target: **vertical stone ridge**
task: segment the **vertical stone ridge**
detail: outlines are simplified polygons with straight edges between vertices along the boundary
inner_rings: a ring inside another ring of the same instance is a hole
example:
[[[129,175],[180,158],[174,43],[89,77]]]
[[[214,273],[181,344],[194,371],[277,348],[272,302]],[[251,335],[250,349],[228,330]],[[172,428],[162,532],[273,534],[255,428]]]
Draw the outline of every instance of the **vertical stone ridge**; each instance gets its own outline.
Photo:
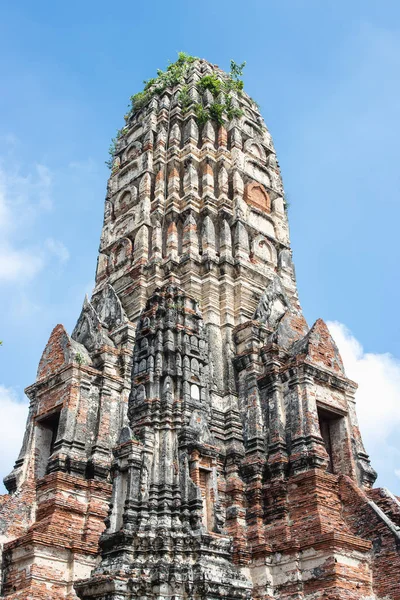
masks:
[[[5,543],[3,596],[13,600],[27,598],[99,600],[223,599],[350,600],[387,598],[400,600],[399,551],[394,539],[399,511],[394,499],[372,488],[376,476],[363,446],[355,410],[356,384],[346,377],[338,350],[322,319],[308,329],[298,298],[280,170],[271,137],[255,103],[236,85],[229,92],[229,111],[219,109],[226,100],[221,82],[230,82],[230,76],[203,59],[189,60],[176,81],[144,96],[141,107],[131,112],[115,149],[107,191],[93,297],[86,299],[71,337],[60,324],[54,330],[40,362],[37,382],[28,388],[30,411],[22,450],[6,484],[11,493],[0,506]]]

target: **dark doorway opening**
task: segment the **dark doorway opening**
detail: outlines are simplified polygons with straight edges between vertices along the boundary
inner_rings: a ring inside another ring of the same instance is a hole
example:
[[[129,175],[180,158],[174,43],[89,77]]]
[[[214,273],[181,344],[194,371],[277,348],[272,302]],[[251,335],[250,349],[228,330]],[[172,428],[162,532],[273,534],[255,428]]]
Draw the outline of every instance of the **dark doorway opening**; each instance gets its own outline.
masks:
[[[36,474],[37,478],[41,478],[47,473],[47,469],[49,457],[53,454],[57,439],[60,416],[60,410],[37,421],[36,430],[36,448],[37,452],[36,461]]]
[[[338,430],[339,432],[338,424],[341,418],[338,414],[322,408],[318,408],[318,415],[320,431],[328,456],[328,461],[327,471],[333,474],[337,471],[336,467],[337,457],[335,457],[339,449],[340,441],[338,438]]]
[[[199,483],[201,491],[203,503],[203,523],[208,531],[212,531],[213,527],[213,509],[211,497],[211,471],[207,469],[199,468]]]

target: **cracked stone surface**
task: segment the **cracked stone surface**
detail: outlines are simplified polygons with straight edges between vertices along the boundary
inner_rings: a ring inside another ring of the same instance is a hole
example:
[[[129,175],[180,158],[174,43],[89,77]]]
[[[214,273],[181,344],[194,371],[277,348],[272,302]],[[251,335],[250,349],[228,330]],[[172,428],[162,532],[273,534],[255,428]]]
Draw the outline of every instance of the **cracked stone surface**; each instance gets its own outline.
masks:
[[[2,597],[12,600],[159,600],[173,598],[177,600],[400,600],[400,501],[387,491],[373,488],[376,476],[363,445],[355,409],[356,384],[346,377],[337,347],[322,319],[308,328],[298,298],[281,174],[270,134],[254,102],[243,92],[232,90],[232,105],[242,112],[223,123],[199,123],[192,104],[184,109],[180,100],[183,88],[191,99],[209,106],[216,100],[209,89],[203,93],[197,82],[209,74],[224,82],[229,76],[203,59],[189,62],[182,80],[150,98],[128,120],[117,146],[107,187],[94,293],[85,301],[71,336],[60,324],[54,328],[40,361],[37,380],[25,390],[30,400],[26,432],[13,471],[4,479],[9,493],[0,498],[0,522],[2,550]]]

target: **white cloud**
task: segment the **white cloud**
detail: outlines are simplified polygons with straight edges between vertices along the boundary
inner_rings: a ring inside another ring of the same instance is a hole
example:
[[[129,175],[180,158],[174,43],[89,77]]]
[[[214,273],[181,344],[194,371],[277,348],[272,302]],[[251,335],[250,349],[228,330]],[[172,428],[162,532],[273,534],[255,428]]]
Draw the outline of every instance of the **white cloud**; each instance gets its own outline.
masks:
[[[44,262],[41,256],[33,254],[31,250],[13,248],[6,244],[2,244],[0,247],[0,283],[18,281],[18,280],[26,282],[32,279],[42,269]]]
[[[90,157],[85,160],[79,161],[73,161],[69,163],[68,167],[74,172],[85,174],[88,174],[97,172],[97,165],[95,161]]]
[[[20,450],[28,414],[28,402],[25,400],[21,401],[15,391],[0,384],[0,413],[3,417],[0,421],[0,472],[4,475],[8,474],[12,468]]]
[[[41,164],[36,164],[23,171],[22,166],[11,158],[3,156],[0,160],[0,226],[2,234],[10,235],[15,234],[23,227],[33,224],[43,210],[47,211],[52,208],[52,201],[51,197],[53,177],[49,168]]]
[[[44,165],[36,164],[36,169],[38,177],[39,197],[39,203],[40,207],[46,210],[50,210],[53,205],[50,193],[53,178],[50,169]]]
[[[400,477],[400,457],[400,441],[398,435],[400,427],[400,360],[388,353],[366,353],[360,343],[346,326],[338,322],[327,322],[328,327],[337,344],[343,360],[347,375],[359,385],[356,397],[357,412],[361,433],[367,450],[370,454],[373,466],[386,478],[391,473]]]
[[[48,238],[45,243],[47,249],[59,259],[61,263],[67,262],[70,256],[69,252],[65,245],[61,242],[52,238]]]
[[[41,306],[34,301],[32,297],[31,290],[23,287],[15,291],[13,295],[13,299],[9,314],[12,319],[17,319],[17,320],[30,318],[31,319],[40,312]]]
[[[10,228],[11,224],[11,213],[10,208],[6,200],[6,188],[4,178],[4,174],[0,168],[0,233],[8,232]]]
[[[90,299],[91,298],[93,291],[95,287],[95,282],[94,280],[90,280],[84,287],[84,291],[83,295],[87,295]]]
[[[51,196],[52,190],[53,176],[49,168],[42,164],[36,164],[22,174],[22,168],[14,161],[4,155],[0,165],[0,283],[16,283],[24,285],[35,277],[44,267],[50,256],[56,257],[61,263],[65,263],[69,257],[69,252],[63,243],[51,237],[45,241],[35,240],[33,244],[26,241],[37,236],[36,222],[43,212],[51,210],[53,204]]]
[[[10,152],[14,150],[19,144],[19,141],[16,135],[12,133],[6,133],[8,134],[1,135],[0,138],[0,142],[1,142],[7,146]]]

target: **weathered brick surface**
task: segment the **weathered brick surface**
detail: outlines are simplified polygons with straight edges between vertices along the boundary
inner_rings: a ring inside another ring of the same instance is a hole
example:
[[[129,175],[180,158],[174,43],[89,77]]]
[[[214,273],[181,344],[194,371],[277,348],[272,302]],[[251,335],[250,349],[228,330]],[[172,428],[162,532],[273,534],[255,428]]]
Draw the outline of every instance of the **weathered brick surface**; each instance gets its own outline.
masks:
[[[385,514],[379,513],[369,501],[369,497],[378,501],[379,490],[374,490],[374,494],[368,491],[368,495],[356,486],[353,481],[346,477],[342,477],[340,483],[340,495],[342,502],[344,515],[355,534],[371,541],[372,545],[372,565],[373,587],[378,597],[387,597],[398,600],[400,596],[399,574],[400,570],[400,530],[392,518],[398,516],[398,509],[396,505],[391,511],[392,504],[388,501],[381,506],[386,509]],[[393,527],[388,527],[388,522],[384,519],[390,519]]]
[[[95,288],[91,299],[86,299],[71,337],[60,324],[55,327],[40,361],[37,381],[26,390],[31,403],[21,453],[5,482],[10,494],[0,498],[0,527],[3,550],[3,597],[17,600],[135,600],[188,599],[209,600],[400,600],[399,550],[400,502],[387,491],[372,488],[376,476],[364,449],[355,409],[356,384],[346,377],[338,350],[322,319],[308,328],[297,295],[282,182],[272,139],[254,103],[221,70],[201,59],[185,63],[178,86],[168,86],[130,116],[118,142],[108,185]],[[208,110],[215,98],[197,82],[208,77],[228,86],[235,117],[226,116],[224,123],[200,122],[192,104],[182,107],[182,93]]]

